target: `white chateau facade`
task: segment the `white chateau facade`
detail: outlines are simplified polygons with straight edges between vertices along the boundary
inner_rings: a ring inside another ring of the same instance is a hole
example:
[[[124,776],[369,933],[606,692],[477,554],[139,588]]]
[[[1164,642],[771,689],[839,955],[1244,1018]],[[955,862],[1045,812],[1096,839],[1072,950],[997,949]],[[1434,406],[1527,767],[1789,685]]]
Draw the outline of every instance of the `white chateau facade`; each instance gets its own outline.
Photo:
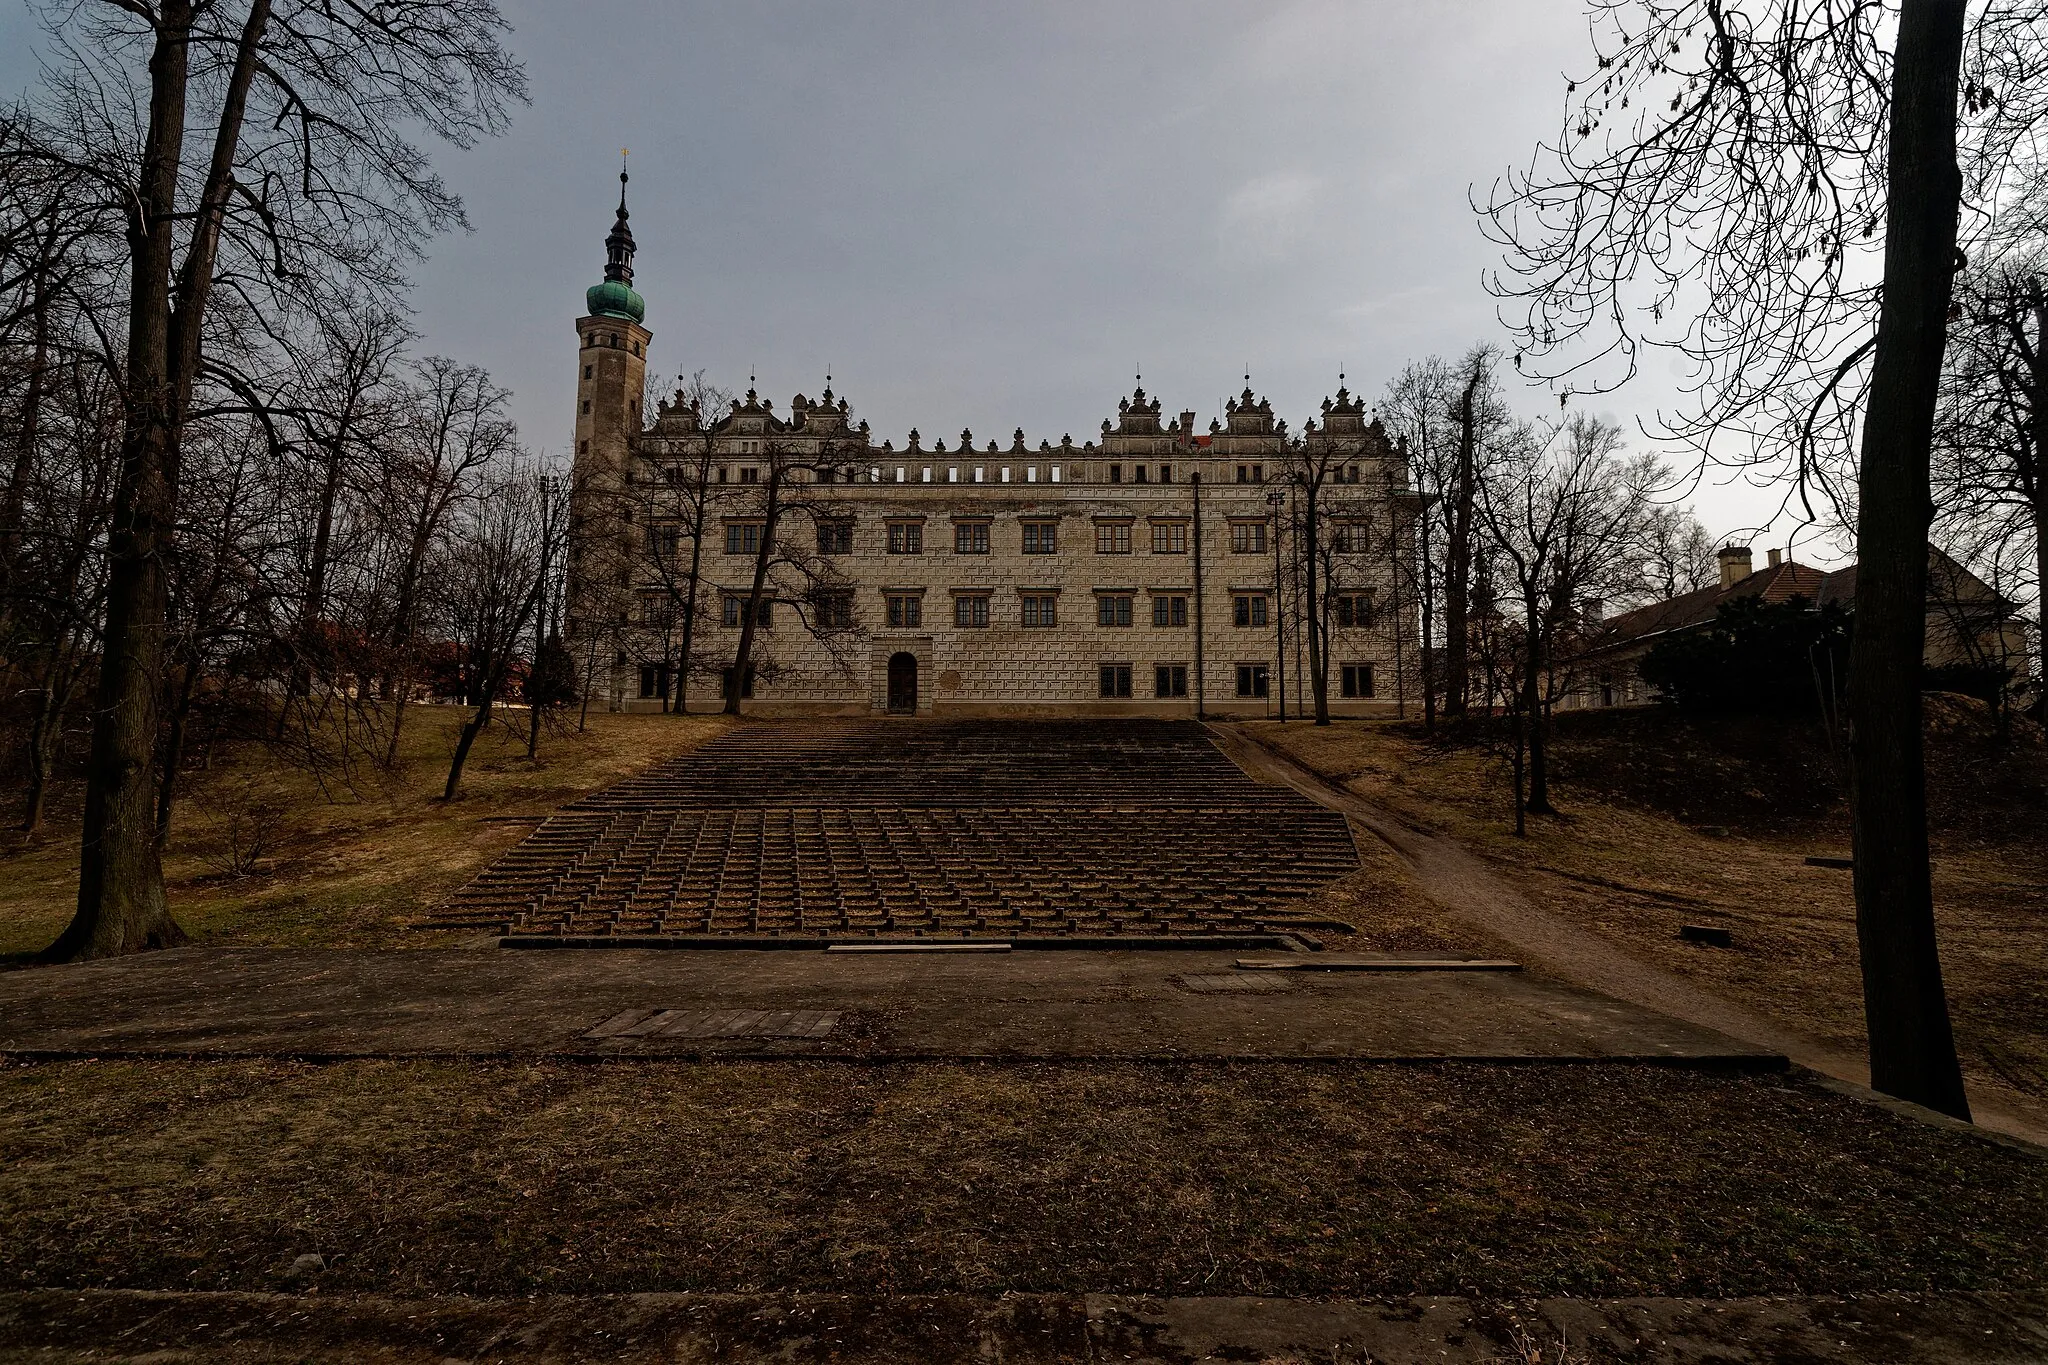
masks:
[[[681,391],[645,417],[645,306],[631,287],[633,246],[622,192],[605,274],[580,320],[566,636],[595,706],[716,710],[737,686],[745,711],[826,714],[1267,715],[1313,709],[1308,602],[1324,625],[1326,694],[1336,714],[1388,711],[1416,692],[1411,492],[1405,459],[1359,400],[1341,387],[1297,436],[1247,387],[1203,433],[1190,410],[1170,419],[1140,385],[1092,442],[985,442],[877,441],[830,387],[779,412],[753,391],[712,413]]]

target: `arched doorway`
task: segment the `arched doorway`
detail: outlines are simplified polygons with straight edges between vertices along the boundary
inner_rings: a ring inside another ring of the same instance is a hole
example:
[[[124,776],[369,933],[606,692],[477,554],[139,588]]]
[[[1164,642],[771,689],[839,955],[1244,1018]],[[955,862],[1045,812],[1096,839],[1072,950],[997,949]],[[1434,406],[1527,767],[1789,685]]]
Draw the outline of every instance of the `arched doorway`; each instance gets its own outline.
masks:
[[[915,714],[918,708],[918,661],[910,652],[898,652],[891,656],[888,663],[888,710],[892,713]]]

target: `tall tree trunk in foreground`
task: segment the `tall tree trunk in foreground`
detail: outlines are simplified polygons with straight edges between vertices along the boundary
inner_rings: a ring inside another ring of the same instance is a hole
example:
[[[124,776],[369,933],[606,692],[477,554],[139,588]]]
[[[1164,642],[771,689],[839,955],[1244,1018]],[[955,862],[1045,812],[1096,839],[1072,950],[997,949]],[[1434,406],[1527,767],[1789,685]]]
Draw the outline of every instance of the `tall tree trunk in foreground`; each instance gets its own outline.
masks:
[[[1956,156],[1957,95],[1966,6],[1963,0],[1903,0],[1898,31],[1889,142],[1889,187],[1882,302],[1869,402],[1863,425],[1858,532],[1858,572],[1850,677],[1854,882],[1873,1087],[1961,1118],[1969,1116],[1938,960],[1930,875],[1920,689],[1926,621],[1931,442],[1956,257],[1960,177]]]
[[[741,715],[741,702],[746,690],[746,680],[751,664],[752,648],[779,519],[782,469],[779,463],[771,467],[766,489],[765,515],[756,555],[750,592],[746,601],[730,684],[723,709],[726,715]]]

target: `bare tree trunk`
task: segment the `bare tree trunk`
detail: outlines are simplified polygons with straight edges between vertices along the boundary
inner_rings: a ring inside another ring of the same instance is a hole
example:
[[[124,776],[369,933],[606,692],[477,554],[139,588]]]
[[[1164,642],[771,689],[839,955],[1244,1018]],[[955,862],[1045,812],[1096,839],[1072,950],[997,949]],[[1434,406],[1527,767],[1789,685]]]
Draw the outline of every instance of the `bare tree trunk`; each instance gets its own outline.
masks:
[[[192,15],[190,0],[165,0],[150,61],[150,108],[139,178],[139,201],[131,210],[131,264],[123,446],[110,531],[107,618],[87,775],[77,907],[73,920],[43,956],[59,960],[99,957],[182,943],[187,937],[169,915],[155,835],[154,791],[158,696],[168,595],[164,562],[173,528],[173,381],[170,373],[171,277]]]
[[[1304,483],[1305,521],[1305,576],[1310,678],[1314,709],[1314,723],[1319,726],[1329,725],[1325,630],[1318,596],[1317,567],[1319,548],[1318,481],[1311,479]]]
[[[1859,560],[1849,686],[1857,921],[1873,1087],[1967,1120],[1968,1110],[1938,959],[1929,862],[1922,726],[1921,679],[1926,623],[1931,438],[1955,267],[1960,176],[1956,159],[1957,90],[1966,8],[1964,0],[1902,0],[1896,51],[1888,158],[1889,188],[1882,302],[1869,402],[1863,425],[1858,537]]]
[[[729,715],[739,715],[751,657],[752,645],[773,548],[780,508],[780,491],[782,472],[779,466],[771,466],[766,492],[766,512],[755,560],[750,594],[744,612],[731,681],[723,711]]]
[[[2028,490],[2036,560],[2037,646],[2040,654],[2041,692],[2035,708],[2040,718],[2048,721],[2048,296],[2044,296],[2042,281],[2037,277],[2032,282],[2035,339],[2030,351],[2030,419],[2033,457]]]
[[[1450,505],[1445,509],[1447,537],[1446,554],[1446,670],[1444,712],[1447,716],[1461,715],[1467,706],[1471,548],[1476,490],[1477,392],[1482,380],[1482,369],[1476,363],[1460,398],[1458,410],[1458,444],[1452,480]]]
[[[1541,708],[1543,652],[1538,614],[1532,610],[1525,615],[1526,632],[1522,709],[1527,738],[1527,795],[1523,805],[1531,813],[1553,813],[1548,793],[1547,756]],[[1517,833],[1523,832],[1519,818]]]

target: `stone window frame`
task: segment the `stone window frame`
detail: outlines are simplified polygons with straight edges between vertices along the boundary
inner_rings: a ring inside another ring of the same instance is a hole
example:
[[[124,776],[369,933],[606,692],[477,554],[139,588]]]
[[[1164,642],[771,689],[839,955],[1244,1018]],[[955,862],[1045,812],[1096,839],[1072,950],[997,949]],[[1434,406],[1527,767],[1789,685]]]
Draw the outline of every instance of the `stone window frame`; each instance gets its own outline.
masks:
[[[1148,519],[1151,529],[1151,554],[1188,554],[1188,540],[1190,517],[1152,517]]]
[[[1095,537],[1095,553],[1099,555],[1127,555],[1132,553],[1132,529],[1135,521],[1135,517],[1095,517],[1094,521]]]
[[[885,587],[881,589],[884,600],[884,616],[885,628],[891,630],[914,630],[923,628],[922,604],[926,591],[925,587]]]
[[[1343,554],[1364,554],[1370,552],[1370,522],[1355,519],[1333,521],[1331,528],[1331,552]]]
[[[1369,661],[1340,664],[1340,696],[1345,699],[1370,699],[1375,696],[1373,666]]]
[[[1020,600],[1020,623],[1022,628],[1037,629],[1048,629],[1058,627],[1058,603],[1059,589],[1051,587],[1030,587],[1017,589]],[[1033,620],[1033,615],[1040,615],[1043,619]]]
[[[923,531],[926,518],[922,517],[893,516],[886,519],[887,553],[893,555],[921,555],[923,551]]]
[[[1147,588],[1147,593],[1152,602],[1151,619],[1152,628],[1178,629],[1187,628],[1192,622],[1191,590],[1182,588]],[[1171,619],[1175,613],[1174,603],[1178,605],[1179,621]],[[1168,616],[1167,620],[1160,620],[1162,614]]]
[[[985,515],[976,516],[964,515],[952,518],[954,533],[953,553],[967,555],[986,555],[991,554],[992,518]]]
[[[852,554],[856,518],[851,515],[838,516],[820,516],[815,523],[819,554]]]
[[[722,628],[736,630],[742,628],[745,612],[745,606],[751,597],[751,592],[724,591],[721,597],[720,619]],[[761,629],[774,629],[774,597],[765,592],[761,598],[756,626]]]
[[[1235,694],[1237,698],[1251,700],[1264,700],[1271,696],[1271,666],[1269,661],[1239,661],[1234,665],[1236,689]]]
[[[1375,623],[1374,597],[1373,593],[1345,590],[1332,594],[1336,599],[1335,611],[1337,627],[1347,629],[1372,629]]]
[[[1058,553],[1058,531],[1059,521],[1058,517],[1033,516],[1020,518],[1021,536],[1021,553],[1028,555],[1050,555]],[[1032,543],[1035,532],[1040,543],[1037,548],[1033,548]]]
[[[1264,555],[1270,552],[1268,533],[1270,521],[1267,517],[1228,517],[1231,537],[1231,553]]]
[[[723,554],[754,556],[759,554],[761,534],[765,527],[765,518],[727,518],[722,521],[725,532]],[[751,539],[744,534],[748,529],[754,532]]]
[[[1096,588],[1092,590],[1097,606],[1096,624],[1099,628],[1122,629],[1135,627],[1136,617],[1135,608],[1136,588]]]
[[[1098,661],[1098,699],[1123,700],[1134,699],[1133,675],[1135,667],[1130,661]]]
[[[958,629],[989,629],[992,623],[991,601],[993,589],[976,587],[972,588],[956,588],[949,591],[953,602],[953,626]],[[969,619],[963,620],[963,606]],[[978,602],[979,606],[978,614],[973,607]],[[971,618],[977,614],[981,617],[978,621]]]
[[[1160,700],[1186,699],[1189,695],[1188,674],[1190,666],[1183,662],[1154,662],[1154,698]],[[1166,681],[1167,687],[1161,688],[1162,679]]]
[[[1272,625],[1271,589],[1233,589],[1231,593],[1232,599],[1232,624],[1236,629],[1266,629]]]

